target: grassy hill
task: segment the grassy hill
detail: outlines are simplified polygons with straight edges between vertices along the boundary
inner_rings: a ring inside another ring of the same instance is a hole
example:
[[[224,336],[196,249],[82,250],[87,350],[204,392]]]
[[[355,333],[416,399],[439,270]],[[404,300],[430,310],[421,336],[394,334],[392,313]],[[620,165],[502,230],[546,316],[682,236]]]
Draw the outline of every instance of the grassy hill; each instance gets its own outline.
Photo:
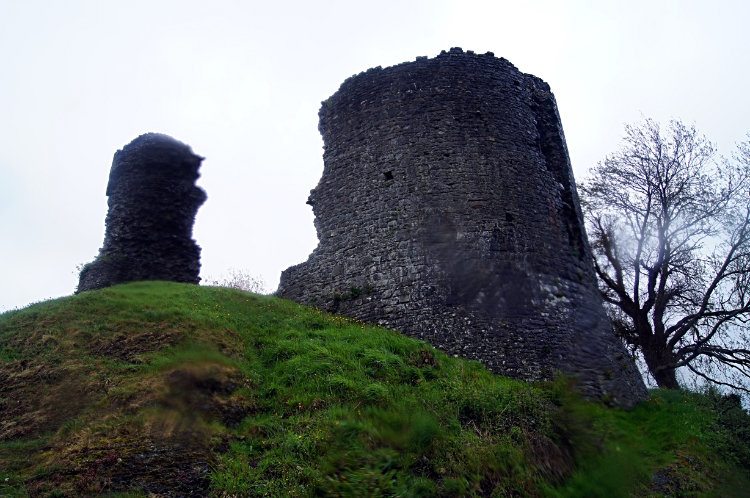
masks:
[[[736,399],[719,395],[653,391],[652,398],[629,412],[578,399],[563,379],[547,385],[533,385],[492,375],[478,363],[451,358],[420,341],[280,299],[228,289],[159,282],[140,282],[50,301],[0,315],[0,497],[120,496],[395,497],[750,496],[750,421]]]

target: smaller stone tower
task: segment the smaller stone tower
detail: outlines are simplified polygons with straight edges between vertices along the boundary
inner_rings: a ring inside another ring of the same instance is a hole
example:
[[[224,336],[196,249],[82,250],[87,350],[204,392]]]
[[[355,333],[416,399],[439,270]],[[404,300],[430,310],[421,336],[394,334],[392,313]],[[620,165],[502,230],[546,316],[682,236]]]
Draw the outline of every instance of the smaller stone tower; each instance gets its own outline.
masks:
[[[192,238],[193,223],[198,209],[205,201],[208,195],[194,183],[199,177],[198,171],[203,158],[193,153],[190,147],[164,134],[148,133],[140,136],[115,153],[106,192],[109,209],[106,219],[106,230],[104,242],[95,261],[85,266],[81,273],[77,292],[92,290],[132,281],[161,280],[198,284],[200,280],[200,248]]]

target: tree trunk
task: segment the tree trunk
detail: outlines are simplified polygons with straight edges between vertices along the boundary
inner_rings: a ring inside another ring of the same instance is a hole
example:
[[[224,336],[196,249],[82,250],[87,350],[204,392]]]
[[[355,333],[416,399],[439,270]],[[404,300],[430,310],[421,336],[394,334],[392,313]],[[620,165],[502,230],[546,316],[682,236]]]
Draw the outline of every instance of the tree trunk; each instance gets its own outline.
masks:
[[[676,379],[676,372],[674,368],[667,368],[651,372],[656,381],[658,386],[665,389],[679,389],[680,387]]]
[[[680,387],[676,378],[676,370],[666,366],[674,364],[674,360],[672,352],[668,348],[666,344],[659,344],[657,339],[652,339],[652,344],[647,348],[643,348],[644,358],[650,373],[654,378],[659,388],[668,389],[679,389]]]

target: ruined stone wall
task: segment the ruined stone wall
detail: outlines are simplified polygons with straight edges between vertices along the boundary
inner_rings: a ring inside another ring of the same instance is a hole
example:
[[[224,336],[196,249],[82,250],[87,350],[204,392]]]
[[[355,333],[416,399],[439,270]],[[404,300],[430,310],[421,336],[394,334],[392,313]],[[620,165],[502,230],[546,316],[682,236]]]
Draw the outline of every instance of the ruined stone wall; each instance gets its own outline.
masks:
[[[481,55],[455,48],[432,59],[424,58],[385,69],[375,68],[346,80],[335,94],[321,105],[319,128],[324,140],[324,173],[307,201],[313,207],[319,244],[306,262],[283,271],[278,293],[282,297],[399,330],[454,355],[478,360],[497,373],[530,380],[550,379],[557,369],[577,377],[586,396],[608,398],[627,406],[648,396],[640,376],[619,340],[613,334],[599,295],[572,171],[556,103],[548,85],[536,77],[519,72],[511,63],[490,53]]]
[[[194,220],[198,209],[207,199],[205,192],[195,185],[202,158],[194,154],[190,147],[166,135],[149,133],[140,136],[115,153],[106,193],[109,197],[104,244],[94,262],[86,265],[80,275],[78,292],[102,288],[125,282],[147,280],[163,280],[197,284],[200,280],[200,249],[192,238]]]

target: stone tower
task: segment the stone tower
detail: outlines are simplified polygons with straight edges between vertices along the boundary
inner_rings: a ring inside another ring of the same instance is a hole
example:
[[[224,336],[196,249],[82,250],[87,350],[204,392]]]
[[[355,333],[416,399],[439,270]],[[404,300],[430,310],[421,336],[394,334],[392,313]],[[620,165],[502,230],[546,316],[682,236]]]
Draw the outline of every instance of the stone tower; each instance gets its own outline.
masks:
[[[495,373],[531,380],[551,379],[558,370],[576,377],[585,396],[608,399],[628,407],[648,395],[639,373],[620,341],[614,336],[599,293],[557,105],[548,85],[537,77],[522,73],[505,59],[455,48],[432,59],[424,57],[386,69],[374,68],[346,80],[334,95],[321,104],[319,128],[325,144],[323,177],[310,196],[319,243],[307,261],[282,272],[279,296],[402,331],[456,356],[479,360]]]
[[[196,213],[207,197],[205,192],[195,185],[202,158],[194,154],[190,147],[166,135],[149,133],[140,136],[115,153],[106,192],[109,209],[106,219],[106,232],[103,246],[94,262],[86,265],[81,273],[77,292],[92,290],[132,281],[151,280],[163,280],[197,284],[200,280],[200,249],[191,237]]]

